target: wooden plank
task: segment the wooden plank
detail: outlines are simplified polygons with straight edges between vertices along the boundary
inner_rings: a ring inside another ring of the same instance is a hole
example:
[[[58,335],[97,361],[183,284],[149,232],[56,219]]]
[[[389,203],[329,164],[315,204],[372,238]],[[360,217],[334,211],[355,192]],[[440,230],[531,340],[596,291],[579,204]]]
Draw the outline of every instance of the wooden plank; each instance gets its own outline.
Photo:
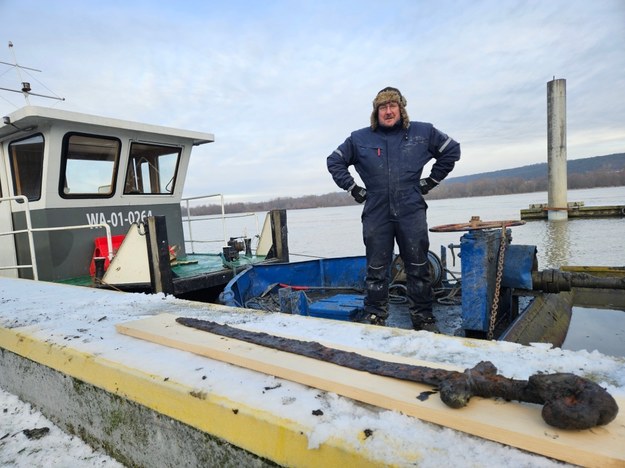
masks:
[[[625,462],[625,417],[622,410],[613,422],[608,425],[582,431],[563,431],[547,425],[540,416],[541,405],[473,398],[467,407],[454,410],[444,405],[436,395],[422,401],[415,398],[423,392],[431,390],[429,386],[378,376],[328,363],[227,338],[182,326],[176,323],[174,314],[164,314],[117,325],[118,332],[167,346],[176,348],[328,391],[380,407],[398,411],[437,424],[542,455],[585,466],[623,466]],[[383,360],[454,370],[463,370],[449,366],[396,356],[326,344],[337,349],[344,349]],[[625,408],[625,398],[616,398],[620,408]]]

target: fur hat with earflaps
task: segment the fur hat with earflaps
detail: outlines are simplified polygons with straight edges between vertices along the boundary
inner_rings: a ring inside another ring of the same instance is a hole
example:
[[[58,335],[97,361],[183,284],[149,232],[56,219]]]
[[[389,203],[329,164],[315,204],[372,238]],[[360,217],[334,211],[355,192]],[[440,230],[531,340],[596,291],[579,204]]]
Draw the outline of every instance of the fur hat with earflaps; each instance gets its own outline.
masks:
[[[409,124],[409,118],[406,109],[407,101],[406,99],[397,88],[387,87],[378,92],[378,93],[373,101],[373,109],[370,120],[372,129],[376,130],[378,126],[378,109],[380,105],[390,102],[395,102],[399,104],[402,123],[403,128],[408,128]]]

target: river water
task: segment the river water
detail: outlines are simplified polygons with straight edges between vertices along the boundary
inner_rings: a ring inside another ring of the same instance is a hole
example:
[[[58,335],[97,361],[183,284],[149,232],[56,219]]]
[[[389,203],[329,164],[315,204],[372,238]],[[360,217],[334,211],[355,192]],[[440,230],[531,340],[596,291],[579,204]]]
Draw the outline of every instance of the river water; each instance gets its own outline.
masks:
[[[512,243],[537,246],[537,252],[539,269],[558,268],[564,265],[625,266],[625,218],[575,219],[562,222],[530,221],[523,225],[512,227]],[[305,260],[311,257],[328,257],[364,255],[360,218],[362,206],[348,206],[287,211],[287,217],[289,248],[292,261]],[[520,220],[520,210],[528,208],[530,204],[547,203],[547,191],[523,194],[428,201],[428,227],[468,222],[472,216],[479,216],[484,221],[501,220]],[[575,307],[569,332],[563,348],[573,350],[586,349],[590,351],[597,349],[603,353],[618,356],[625,356],[625,311]],[[583,202],[587,206],[625,205],[625,187],[612,187],[568,191],[568,202]],[[431,250],[440,255],[440,247],[459,243],[462,232],[434,233],[430,234]],[[228,220],[228,236],[240,236],[244,229],[249,236],[255,233],[255,227],[252,223],[242,229],[242,219]],[[456,266],[448,250],[448,269],[460,272],[459,260],[456,256]]]

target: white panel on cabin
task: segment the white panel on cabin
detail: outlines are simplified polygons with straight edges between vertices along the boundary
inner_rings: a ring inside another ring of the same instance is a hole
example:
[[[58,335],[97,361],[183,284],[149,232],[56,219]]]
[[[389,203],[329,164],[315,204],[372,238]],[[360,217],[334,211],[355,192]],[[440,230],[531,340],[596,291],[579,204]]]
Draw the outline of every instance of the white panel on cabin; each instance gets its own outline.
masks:
[[[125,237],[116,254],[113,258],[103,278],[103,283],[113,285],[136,284],[151,284],[150,276],[146,237],[138,225],[133,225],[129,230]]]

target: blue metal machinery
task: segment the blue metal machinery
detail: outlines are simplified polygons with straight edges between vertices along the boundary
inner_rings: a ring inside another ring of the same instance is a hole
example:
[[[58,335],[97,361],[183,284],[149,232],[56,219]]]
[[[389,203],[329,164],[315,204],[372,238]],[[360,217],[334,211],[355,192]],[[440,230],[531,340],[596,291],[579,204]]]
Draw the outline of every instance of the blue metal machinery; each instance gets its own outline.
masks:
[[[511,229],[505,229],[504,245],[502,250],[502,241],[503,229],[474,229],[461,236],[460,245],[462,284],[462,311],[463,327],[468,336],[485,337],[491,326],[491,313],[497,314],[493,323],[499,328],[507,326],[518,314],[518,304],[512,293],[514,288],[532,290],[532,271],[536,269],[536,246],[510,245],[511,237]]]

